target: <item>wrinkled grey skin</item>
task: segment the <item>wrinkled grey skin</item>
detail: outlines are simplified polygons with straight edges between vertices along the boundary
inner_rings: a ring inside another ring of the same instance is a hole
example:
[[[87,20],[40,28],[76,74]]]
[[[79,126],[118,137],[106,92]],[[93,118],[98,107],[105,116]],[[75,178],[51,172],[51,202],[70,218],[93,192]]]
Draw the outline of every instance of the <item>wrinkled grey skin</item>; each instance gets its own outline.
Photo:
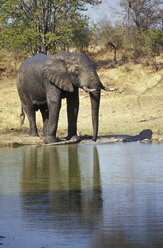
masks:
[[[93,63],[86,55],[66,52],[62,52],[55,55],[49,56],[42,54],[38,54],[31,58],[24,61],[19,68],[17,80],[17,87],[22,106],[22,117],[24,114],[23,109],[24,109],[29,121],[30,129],[30,136],[38,136],[37,125],[36,127],[35,111],[40,110],[42,115],[44,128],[45,143],[51,143],[56,142],[56,135],[59,113],[61,105],[61,99],[66,97],[67,101],[68,131],[68,139],[77,138],[77,121],[79,105],[79,101],[78,88],[85,88],[85,90],[89,92],[91,101],[92,110],[93,140],[96,141],[98,132],[98,122],[100,98],[100,94],[101,88],[104,88],[100,81]]]

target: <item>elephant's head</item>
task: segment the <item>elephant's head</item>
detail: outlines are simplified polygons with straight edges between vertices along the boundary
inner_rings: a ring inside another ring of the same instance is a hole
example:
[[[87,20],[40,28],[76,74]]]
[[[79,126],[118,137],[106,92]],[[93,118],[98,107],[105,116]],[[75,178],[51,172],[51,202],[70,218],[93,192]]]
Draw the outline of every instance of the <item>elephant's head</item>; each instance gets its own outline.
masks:
[[[90,94],[92,110],[93,135],[94,142],[97,139],[98,127],[99,105],[100,103],[100,94],[101,88],[105,90],[105,88],[100,81],[96,71],[96,69],[93,63],[89,58],[89,57],[83,54],[78,54],[66,52],[62,52],[52,56],[49,58],[44,66],[44,72],[49,81],[50,81],[55,85],[62,90],[72,92],[74,91],[74,87],[78,87],[81,88]]]

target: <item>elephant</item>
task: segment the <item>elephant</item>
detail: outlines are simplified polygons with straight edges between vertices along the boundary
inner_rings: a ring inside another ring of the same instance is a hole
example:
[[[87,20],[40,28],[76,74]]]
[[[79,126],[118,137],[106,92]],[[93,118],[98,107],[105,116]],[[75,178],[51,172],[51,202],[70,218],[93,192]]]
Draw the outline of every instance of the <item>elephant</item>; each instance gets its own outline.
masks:
[[[92,115],[93,135],[93,141],[96,141],[98,132],[98,123],[99,115],[100,95],[101,89],[107,90],[107,88],[101,83],[96,71],[95,65],[94,64],[87,55],[80,53],[60,52],[53,55],[39,54],[25,60],[19,67],[17,78],[17,88],[21,103],[22,109],[20,117],[23,125],[26,112],[28,118],[31,136],[38,136],[35,113],[36,111],[40,110],[42,115],[43,122],[44,144],[53,143],[57,141],[56,135],[59,115],[61,104],[61,98],[67,98],[68,134],[67,139],[78,139],[77,130],[77,121],[79,106],[79,88],[81,88],[85,91],[90,94]]]

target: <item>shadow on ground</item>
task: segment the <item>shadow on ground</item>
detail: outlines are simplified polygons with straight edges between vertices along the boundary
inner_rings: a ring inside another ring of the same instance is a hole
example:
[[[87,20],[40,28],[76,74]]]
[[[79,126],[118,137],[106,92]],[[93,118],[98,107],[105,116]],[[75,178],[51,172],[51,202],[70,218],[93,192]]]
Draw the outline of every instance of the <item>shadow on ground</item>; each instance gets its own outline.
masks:
[[[9,138],[4,141],[4,136],[0,141],[0,147],[7,146],[11,146],[16,147],[24,145],[34,145],[38,146],[45,145],[49,146],[58,145],[72,144],[79,143],[84,143],[82,144],[91,143],[95,144],[102,143],[107,143],[126,142],[140,142],[148,143],[152,142],[152,134],[153,134],[152,130],[148,129],[142,131],[137,135],[133,136],[129,135],[112,135],[98,136],[98,138],[96,142],[95,143],[92,139],[93,137],[88,135],[80,136],[80,138],[79,139],[69,140],[64,139],[66,138],[58,139],[58,142],[48,144],[44,144],[42,135],[41,137],[30,137],[26,132],[23,136],[23,132],[18,130],[13,130],[14,136],[10,135]],[[22,132],[22,137],[21,135]]]
[[[129,135],[113,135],[99,136],[97,142],[100,141],[106,142],[108,139],[108,142],[115,142],[119,141],[124,142],[135,142],[139,141],[148,140],[150,141],[152,138],[152,134],[153,134],[152,130],[148,129],[142,131],[137,135],[133,136]],[[88,136],[86,135],[81,137],[82,142],[84,143],[85,140],[91,140],[92,138],[92,136]]]

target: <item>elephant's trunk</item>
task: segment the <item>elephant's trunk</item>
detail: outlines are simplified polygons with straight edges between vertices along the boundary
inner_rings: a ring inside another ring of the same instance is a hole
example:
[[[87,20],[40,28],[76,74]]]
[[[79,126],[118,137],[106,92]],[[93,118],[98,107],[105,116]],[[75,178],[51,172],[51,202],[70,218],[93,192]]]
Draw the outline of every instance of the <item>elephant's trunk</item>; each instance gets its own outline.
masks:
[[[90,93],[91,104],[92,112],[92,117],[93,133],[93,141],[96,141],[97,139],[98,130],[99,114],[100,97],[100,90],[93,92]]]

